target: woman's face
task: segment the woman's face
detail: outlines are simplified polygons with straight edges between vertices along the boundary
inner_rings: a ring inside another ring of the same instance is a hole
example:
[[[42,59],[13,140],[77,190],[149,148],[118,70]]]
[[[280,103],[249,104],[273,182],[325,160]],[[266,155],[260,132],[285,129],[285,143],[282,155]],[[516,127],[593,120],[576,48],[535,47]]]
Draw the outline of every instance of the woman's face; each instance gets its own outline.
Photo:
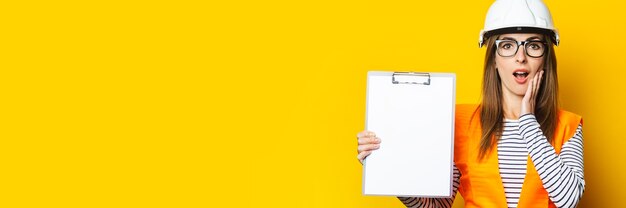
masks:
[[[500,35],[496,43],[497,47],[495,57],[495,62],[498,73],[502,81],[502,89],[504,93],[511,93],[520,96],[524,96],[530,81],[538,72],[544,68],[544,56],[546,56],[547,49],[543,35],[539,34],[519,33],[521,34],[506,34]],[[513,41],[530,41],[520,45],[515,53],[515,49],[519,43]]]

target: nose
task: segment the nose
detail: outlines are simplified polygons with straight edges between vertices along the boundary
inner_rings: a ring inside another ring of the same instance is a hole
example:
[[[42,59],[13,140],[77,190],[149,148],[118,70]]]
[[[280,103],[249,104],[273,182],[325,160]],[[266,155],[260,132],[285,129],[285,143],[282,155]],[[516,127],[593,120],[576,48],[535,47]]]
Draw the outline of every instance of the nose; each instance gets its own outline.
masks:
[[[526,53],[524,45],[520,45],[518,50],[516,54],[515,53],[515,58],[516,62],[521,63],[525,63],[527,59],[526,54]]]

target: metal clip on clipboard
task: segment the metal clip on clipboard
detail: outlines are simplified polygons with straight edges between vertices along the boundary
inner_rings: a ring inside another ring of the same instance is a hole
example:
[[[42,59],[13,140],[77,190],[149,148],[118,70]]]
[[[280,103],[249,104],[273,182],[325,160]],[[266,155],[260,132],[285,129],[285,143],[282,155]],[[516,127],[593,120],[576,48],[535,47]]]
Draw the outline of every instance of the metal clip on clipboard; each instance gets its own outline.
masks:
[[[395,84],[413,84],[430,85],[431,77],[432,76],[428,73],[408,72],[394,72],[392,75],[392,83]]]

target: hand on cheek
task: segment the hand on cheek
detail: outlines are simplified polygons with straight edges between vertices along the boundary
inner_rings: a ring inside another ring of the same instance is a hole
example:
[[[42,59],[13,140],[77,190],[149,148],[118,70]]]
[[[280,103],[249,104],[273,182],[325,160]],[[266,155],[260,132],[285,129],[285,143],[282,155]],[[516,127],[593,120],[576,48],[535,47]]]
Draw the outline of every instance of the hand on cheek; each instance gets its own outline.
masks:
[[[520,116],[527,114],[534,114],[536,99],[543,75],[544,71],[542,70],[535,74],[535,75],[532,79],[528,84],[528,87],[524,97],[522,99]]]

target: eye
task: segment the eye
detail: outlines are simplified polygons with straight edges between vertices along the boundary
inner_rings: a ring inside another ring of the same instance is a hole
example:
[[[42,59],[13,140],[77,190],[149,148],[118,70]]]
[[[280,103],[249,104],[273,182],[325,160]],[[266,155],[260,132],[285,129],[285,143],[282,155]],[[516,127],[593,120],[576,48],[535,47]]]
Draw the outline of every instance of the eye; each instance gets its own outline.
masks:
[[[499,47],[506,50],[506,49],[510,49],[514,47],[514,45],[510,42],[502,42]]]
[[[543,45],[539,42],[529,42],[527,46],[527,48],[534,50],[538,50],[542,49]]]

